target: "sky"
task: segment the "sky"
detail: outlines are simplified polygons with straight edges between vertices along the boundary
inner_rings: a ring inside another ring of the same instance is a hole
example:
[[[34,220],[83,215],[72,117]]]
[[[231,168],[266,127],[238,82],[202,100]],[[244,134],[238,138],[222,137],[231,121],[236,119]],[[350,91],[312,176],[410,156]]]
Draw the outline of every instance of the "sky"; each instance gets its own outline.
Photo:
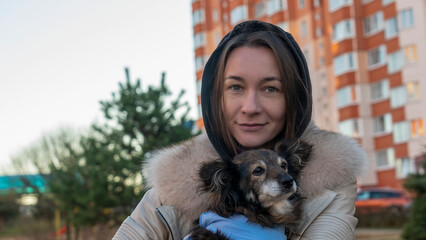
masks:
[[[191,5],[191,0],[93,0],[89,1],[83,0],[0,0],[0,175],[11,170],[11,158],[24,148],[35,142],[44,134],[54,132],[61,127],[86,128],[92,123],[102,121],[102,116],[99,101],[110,99],[112,93],[118,89],[118,83],[125,80],[124,68],[129,66],[131,79],[140,78],[144,89],[149,85],[159,85],[162,71],[166,72],[166,82],[176,97],[181,88],[187,90],[183,101],[188,101],[192,109],[191,114],[193,118],[197,117]]]

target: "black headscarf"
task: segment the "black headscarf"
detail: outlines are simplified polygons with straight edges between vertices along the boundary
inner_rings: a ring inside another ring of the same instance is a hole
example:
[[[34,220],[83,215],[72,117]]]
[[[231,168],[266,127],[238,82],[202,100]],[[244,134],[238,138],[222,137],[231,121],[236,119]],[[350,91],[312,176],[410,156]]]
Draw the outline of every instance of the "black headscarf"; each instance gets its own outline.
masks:
[[[231,159],[233,156],[230,149],[227,148],[219,131],[213,121],[212,114],[212,104],[211,100],[212,91],[214,88],[214,82],[216,79],[216,68],[222,52],[229,41],[233,38],[241,34],[249,34],[255,32],[272,32],[280,35],[283,42],[289,49],[294,58],[296,64],[298,68],[298,72],[307,90],[308,96],[300,96],[300,101],[303,107],[297,110],[296,117],[296,122],[295,137],[299,138],[306,128],[311,120],[312,110],[311,83],[308,68],[303,54],[298,45],[290,33],[286,32],[279,27],[269,23],[253,20],[249,20],[241,23],[235,26],[233,30],[224,37],[210,57],[205,66],[202,78],[201,98],[201,102],[204,125],[208,136],[212,144],[223,159]]]

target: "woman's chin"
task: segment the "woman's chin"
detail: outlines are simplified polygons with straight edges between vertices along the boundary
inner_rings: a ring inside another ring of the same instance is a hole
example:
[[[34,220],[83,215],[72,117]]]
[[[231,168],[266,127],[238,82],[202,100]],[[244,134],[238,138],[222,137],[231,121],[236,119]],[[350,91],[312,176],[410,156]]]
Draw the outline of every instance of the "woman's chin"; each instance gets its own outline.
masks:
[[[251,149],[265,148],[265,144],[269,142],[269,139],[262,140],[262,138],[260,137],[255,137],[251,136],[250,139],[242,139],[244,138],[238,139],[238,138],[236,139],[240,145],[244,148]]]

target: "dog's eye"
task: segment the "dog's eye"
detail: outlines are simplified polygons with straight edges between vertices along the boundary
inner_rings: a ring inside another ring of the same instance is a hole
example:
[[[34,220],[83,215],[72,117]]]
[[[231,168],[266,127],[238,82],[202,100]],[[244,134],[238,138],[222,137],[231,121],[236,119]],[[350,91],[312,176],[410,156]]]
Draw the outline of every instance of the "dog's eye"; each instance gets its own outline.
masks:
[[[257,167],[255,170],[254,168],[253,175],[258,176],[262,175],[264,173],[264,169],[261,167]]]
[[[281,168],[286,169],[287,167],[287,163],[283,162],[281,164]]]

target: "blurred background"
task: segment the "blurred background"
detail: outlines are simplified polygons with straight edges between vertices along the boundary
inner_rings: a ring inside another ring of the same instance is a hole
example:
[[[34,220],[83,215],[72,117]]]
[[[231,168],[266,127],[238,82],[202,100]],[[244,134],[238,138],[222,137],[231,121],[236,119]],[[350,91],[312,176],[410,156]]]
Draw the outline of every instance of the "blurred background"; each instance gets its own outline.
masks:
[[[356,215],[359,219],[357,239],[426,239],[421,233],[425,226],[416,224],[412,215],[424,208],[424,158],[426,139],[424,134],[426,78],[426,0],[266,0],[118,1],[0,1],[0,110],[3,116],[0,121],[0,239],[110,239],[119,224],[132,210],[144,193],[144,179],[139,167],[152,150],[189,138],[203,130],[200,106],[201,80],[204,64],[222,37],[238,23],[248,19],[257,19],[273,23],[291,33],[300,45],[310,68],[314,102],[314,121],[320,127],[354,137],[367,152],[369,165],[364,175],[359,178],[359,192]]]

